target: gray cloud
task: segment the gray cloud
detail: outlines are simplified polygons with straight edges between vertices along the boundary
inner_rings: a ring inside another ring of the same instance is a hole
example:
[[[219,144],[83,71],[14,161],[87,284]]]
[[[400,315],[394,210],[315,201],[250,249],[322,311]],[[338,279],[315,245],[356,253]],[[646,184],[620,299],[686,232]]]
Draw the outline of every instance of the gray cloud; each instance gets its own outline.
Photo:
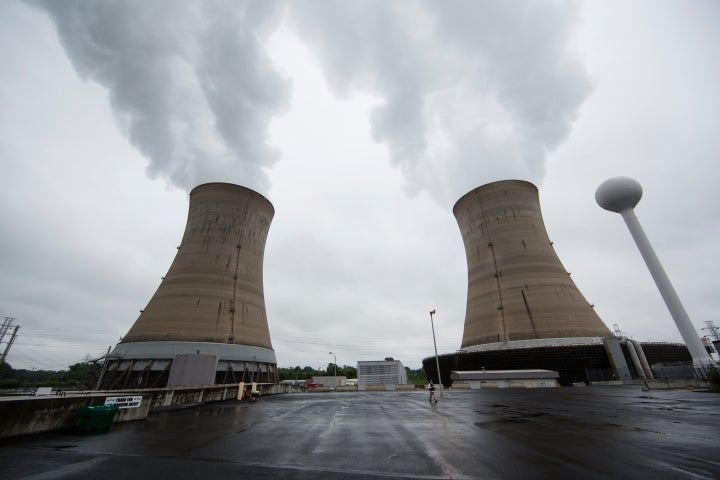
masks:
[[[202,3],[159,0],[149,3],[142,1],[75,1],[61,2],[33,0],[52,16],[65,51],[79,75],[107,88],[117,121],[130,140],[149,160],[147,171],[151,179],[159,176],[186,190],[206,181],[231,181],[262,191],[268,190],[269,182],[265,169],[279,157],[278,151],[268,143],[267,126],[270,119],[286,109],[290,85],[271,64],[263,46],[264,39],[273,32],[283,13],[279,2],[212,2]]]
[[[358,90],[377,95],[379,103],[371,112],[372,139],[387,146],[392,164],[403,172],[409,194],[428,189],[444,207],[468,190],[488,181],[514,177],[540,182],[545,174],[545,156],[567,136],[577,111],[592,89],[585,68],[566,47],[576,20],[573,2],[505,4],[468,1],[445,3],[409,0],[398,2],[367,1],[363,2],[300,1],[287,3],[290,24],[316,53],[331,88],[341,96]],[[233,181],[265,192],[270,187],[266,170],[280,155],[269,142],[267,131],[270,121],[286,110],[290,86],[269,59],[264,44],[283,19],[286,2],[152,2],[60,2],[33,0],[53,17],[66,52],[79,74],[106,87],[118,120],[133,143],[149,160],[148,173],[187,189],[207,180]]]
[[[577,39],[575,2],[411,2],[299,2],[42,2],[43,9],[27,9],[27,2],[0,2],[0,62],[4,75],[0,90],[0,163],[0,218],[6,227],[0,241],[2,315],[16,316],[23,329],[10,358],[13,366],[62,366],[89,353],[101,353],[131,326],[169,266],[184,227],[187,195],[144,177],[143,171],[186,188],[207,180],[233,181],[264,191],[270,178],[276,211],[265,257],[265,290],[269,322],[280,365],[325,365],[334,350],[341,364],[393,354],[415,366],[433,350],[426,308],[437,308],[438,349],[444,353],[460,346],[467,283],[462,241],[448,206],[469,189],[498,178],[522,177],[539,183],[544,216],[561,259],[608,326],[616,323],[641,340],[678,340],[677,333],[620,218],[597,207],[592,194],[600,182],[615,174],[635,176],[647,190],[637,212],[698,328],[715,317],[716,214],[718,71],[717,5],[704,0],[693,10],[673,1],[586,2]],[[289,83],[275,68],[287,68],[295,83],[291,115],[282,116],[290,97]],[[336,98],[329,97],[318,80],[315,59]],[[268,130],[283,152],[282,162],[268,139]],[[368,143],[364,114],[368,111],[373,144]],[[583,57],[573,55],[570,45],[577,45]]]
[[[567,47],[576,20],[576,5],[572,2],[525,2],[521,3],[404,1],[400,2],[363,2],[350,5],[331,1],[301,1],[290,4],[292,23],[317,53],[331,87],[340,94],[358,88],[373,93],[381,99],[371,115],[373,139],[387,144],[393,164],[399,166],[406,178],[408,191],[428,190],[445,206],[475,186],[494,180],[516,177],[540,182],[545,174],[545,155],[566,138],[580,106],[592,90],[592,83],[583,65]]]

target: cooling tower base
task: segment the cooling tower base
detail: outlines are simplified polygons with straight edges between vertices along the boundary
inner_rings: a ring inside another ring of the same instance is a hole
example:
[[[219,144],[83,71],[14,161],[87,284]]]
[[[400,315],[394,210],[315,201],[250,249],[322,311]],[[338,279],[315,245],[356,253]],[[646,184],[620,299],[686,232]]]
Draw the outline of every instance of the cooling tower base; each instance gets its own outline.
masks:
[[[253,381],[261,383],[278,383],[276,359],[274,351],[263,347],[205,342],[153,341],[155,342],[131,342],[118,344],[108,358],[106,372],[101,381],[101,389],[152,388],[166,387],[173,361],[177,355],[200,354],[214,354],[218,356],[218,363],[214,384],[220,384]]]
[[[275,352],[270,349],[253,346],[204,342],[182,342],[174,341],[168,342],[155,341],[151,342],[131,342],[118,344],[111,354],[111,358],[118,357],[125,359],[171,359],[180,354],[209,353],[218,354],[220,361],[255,361],[265,363],[276,363]]]
[[[523,348],[515,345],[505,348],[497,348],[499,344],[493,344],[496,348],[490,349],[478,349],[474,351],[460,350],[454,353],[439,355],[441,377],[446,387],[450,386],[451,371],[494,370],[510,370],[541,369],[557,371],[560,375],[559,383],[564,386],[569,386],[575,383],[592,383],[598,381],[613,380],[615,375],[605,347],[601,341],[597,343],[583,343],[549,346],[527,346]],[[682,344],[652,343],[641,343],[649,364],[654,367],[658,364],[684,362],[693,362],[686,346]],[[438,377],[434,356],[423,359],[423,366],[428,378],[437,382]],[[632,365],[628,354],[623,346],[623,353],[628,360],[628,366],[633,379],[638,379],[639,375]],[[559,339],[543,339],[543,341],[550,341]],[[569,341],[580,339],[565,339]]]
[[[602,338],[598,337],[573,337],[571,338],[548,338],[510,341],[506,342],[500,342],[477,345],[462,348],[461,351],[466,353],[473,352],[505,350],[544,347],[579,346],[582,345],[602,345]]]

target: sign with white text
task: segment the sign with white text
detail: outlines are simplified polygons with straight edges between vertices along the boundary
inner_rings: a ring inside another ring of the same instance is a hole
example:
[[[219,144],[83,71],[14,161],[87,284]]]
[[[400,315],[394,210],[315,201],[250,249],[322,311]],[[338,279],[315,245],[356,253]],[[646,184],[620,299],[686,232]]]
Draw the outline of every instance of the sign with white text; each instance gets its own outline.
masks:
[[[115,405],[121,409],[132,408],[136,408],[140,407],[142,400],[143,396],[128,396],[124,397],[107,397],[105,400],[105,406]]]

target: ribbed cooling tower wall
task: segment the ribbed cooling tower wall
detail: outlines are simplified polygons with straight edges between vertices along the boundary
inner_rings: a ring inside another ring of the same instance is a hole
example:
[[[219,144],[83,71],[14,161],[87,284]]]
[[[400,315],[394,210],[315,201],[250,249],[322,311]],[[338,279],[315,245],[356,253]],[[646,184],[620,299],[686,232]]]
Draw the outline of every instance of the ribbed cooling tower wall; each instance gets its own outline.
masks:
[[[527,181],[507,180],[481,186],[464,195],[455,205],[453,211],[460,228],[466,251],[468,271],[468,294],[462,348],[468,350],[491,348],[507,348],[507,342],[524,345],[600,344],[600,338],[613,336],[577,288],[557,256],[546,232],[540,208],[537,188]]]
[[[148,387],[152,376],[159,382],[157,372],[168,370],[175,355],[202,353],[218,354],[218,380],[239,381],[239,375],[251,374],[253,379],[275,380],[276,374],[276,360],[270,337],[265,307],[263,285],[263,262],[265,243],[274,212],[272,204],[261,195],[244,187],[222,183],[209,183],[197,187],[191,191],[187,225],[175,259],[156,292],[122,341],[110,355],[107,386],[123,387],[128,382],[122,377],[136,377],[135,372],[146,372]]]

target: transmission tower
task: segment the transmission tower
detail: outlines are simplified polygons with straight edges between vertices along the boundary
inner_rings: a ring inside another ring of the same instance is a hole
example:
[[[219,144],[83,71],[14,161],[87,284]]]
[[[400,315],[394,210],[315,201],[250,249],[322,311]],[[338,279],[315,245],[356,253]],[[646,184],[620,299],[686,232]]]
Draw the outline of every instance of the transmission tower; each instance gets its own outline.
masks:
[[[701,329],[703,330],[707,330],[715,342],[720,341],[720,327],[715,326],[713,321],[705,321],[706,327]]]
[[[13,326],[12,323],[15,319],[11,317],[4,317],[4,321],[0,327],[0,347],[1,349],[2,343],[6,343],[5,349],[3,351],[2,355],[0,355],[0,366],[4,363],[9,351],[17,336],[18,330],[20,326],[18,325]],[[10,334],[9,339],[5,342],[5,338],[8,333]]]

